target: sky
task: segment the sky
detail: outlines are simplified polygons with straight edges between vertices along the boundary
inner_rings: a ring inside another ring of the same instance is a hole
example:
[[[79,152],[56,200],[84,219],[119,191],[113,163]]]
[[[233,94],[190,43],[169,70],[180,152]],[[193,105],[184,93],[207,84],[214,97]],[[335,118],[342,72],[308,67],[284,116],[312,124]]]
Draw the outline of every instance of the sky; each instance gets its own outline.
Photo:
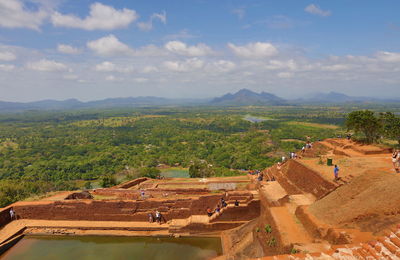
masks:
[[[59,0],[0,0],[0,100],[25,102],[47,99],[61,100],[75,98],[84,101],[116,97],[155,96],[173,98],[209,98],[246,88],[257,92],[266,91],[285,98],[296,98],[323,92],[335,91],[355,96],[400,97],[400,0],[316,0],[312,1],[294,0],[146,0],[124,1]]]

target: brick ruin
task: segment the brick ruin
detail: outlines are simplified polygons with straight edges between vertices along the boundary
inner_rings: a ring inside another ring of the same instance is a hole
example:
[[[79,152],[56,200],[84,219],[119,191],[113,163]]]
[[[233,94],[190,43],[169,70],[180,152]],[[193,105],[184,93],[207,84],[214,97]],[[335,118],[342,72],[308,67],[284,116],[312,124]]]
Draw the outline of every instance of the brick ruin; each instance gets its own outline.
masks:
[[[317,143],[303,154],[301,159],[292,159],[264,170],[262,174],[264,178],[261,182],[253,175],[235,177],[200,179],[180,179],[154,180],[146,178],[136,179],[111,188],[90,190],[93,199],[56,199],[49,198],[38,201],[16,203],[0,210],[0,248],[10,242],[17,234],[41,232],[58,228],[70,229],[79,234],[79,230],[113,230],[123,230],[134,235],[138,232],[148,232],[152,235],[204,235],[221,237],[224,255],[217,259],[400,259],[400,212],[400,202],[398,207],[388,204],[392,207],[389,213],[370,212],[371,208],[362,208],[357,211],[383,220],[379,227],[363,228],[374,221],[362,215],[353,216],[347,209],[338,207],[341,221],[335,222],[335,216],[328,220],[323,218],[323,206],[328,207],[332,197],[348,193],[353,187],[365,182],[365,173],[370,170],[390,172],[390,149],[373,146],[365,146],[342,139],[329,139]],[[340,180],[333,180],[331,170],[326,164],[327,157],[342,165]],[[154,214],[156,210],[161,212],[167,222],[163,226],[148,222],[148,213]],[[208,218],[206,208],[215,209],[222,197],[227,203],[227,207]],[[18,220],[10,221],[9,210],[12,206],[18,216]],[[364,160],[374,162],[370,165],[358,166],[355,163]],[[88,221],[97,225],[81,226]],[[363,184],[367,193],[370,184]],[[17,222],[26,221],[16,229]],[[387,179],[388,183],[393,183],[393,179]],[[235,201],[239,202],[238,206],[233,205]],[[64,198],[71,194],[66,193]]]

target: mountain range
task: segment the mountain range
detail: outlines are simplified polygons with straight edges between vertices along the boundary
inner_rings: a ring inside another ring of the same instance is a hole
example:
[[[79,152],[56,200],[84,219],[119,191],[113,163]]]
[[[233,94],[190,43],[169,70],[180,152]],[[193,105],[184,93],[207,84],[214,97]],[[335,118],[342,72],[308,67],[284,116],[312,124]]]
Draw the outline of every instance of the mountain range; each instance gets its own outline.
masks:
[[[215,106],[270,106],[289,105],[312,104],[332,104],[355,103],[393,103],[400,102],[400,98],[386,99],[380,99],[369,97],[355,97],[336,92],[322,93],[318,93],[307,98],[287,100],[267,92],[257,93],[247,89],[242,89],[233,94],[229,93],[222,96],[211,99],[172,99],[148,96],[144,97],[108,98],[108,99],[84,102],[74,99],[69,99],[61,101],[53,100],[46,100],[31,102],[12,102],[0,101],[0,112],[14,112],[30,110],[65,110],[74,109],[97,108],[132,107],[159,106],[188,106],[192,105]]]

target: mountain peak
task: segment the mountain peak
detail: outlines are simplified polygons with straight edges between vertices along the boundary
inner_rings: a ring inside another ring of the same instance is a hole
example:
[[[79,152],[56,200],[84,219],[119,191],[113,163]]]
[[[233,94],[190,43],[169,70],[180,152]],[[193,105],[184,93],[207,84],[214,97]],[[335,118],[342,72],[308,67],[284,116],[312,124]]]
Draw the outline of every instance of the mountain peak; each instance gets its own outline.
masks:
[[[217,98],[213,99],[210,104],[217,105],[237,106],[250,105],[282,105],[285,101],[281,98],[273,94],[265,92],[257,93],[248,89],[242,89],[237,92],[233,94],[229,93]]]

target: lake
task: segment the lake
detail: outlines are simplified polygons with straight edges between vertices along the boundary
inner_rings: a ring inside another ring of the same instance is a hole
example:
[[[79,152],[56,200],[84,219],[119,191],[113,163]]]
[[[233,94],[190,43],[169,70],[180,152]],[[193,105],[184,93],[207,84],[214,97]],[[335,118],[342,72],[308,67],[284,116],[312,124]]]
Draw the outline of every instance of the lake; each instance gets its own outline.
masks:
[[[1,260],[71,260],[103,260],[116,259],[121,260],[130,259],[181,260],[187,259],[196,260],[208,259],[222,254],[222,251],[220,238],[200,237],[182,237],[178,238],[168,237],[126,237],[104,236],[25,236],[22,240],[0,257]]]

